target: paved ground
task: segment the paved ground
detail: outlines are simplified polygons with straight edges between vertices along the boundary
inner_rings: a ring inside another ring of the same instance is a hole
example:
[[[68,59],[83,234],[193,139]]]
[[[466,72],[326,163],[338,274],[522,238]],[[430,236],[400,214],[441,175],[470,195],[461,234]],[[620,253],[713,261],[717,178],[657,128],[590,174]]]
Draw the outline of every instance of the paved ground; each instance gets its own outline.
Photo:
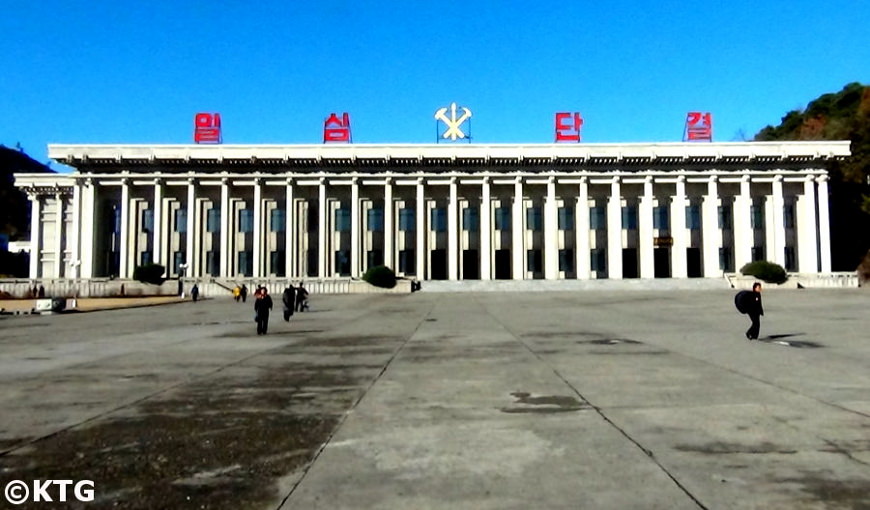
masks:
[[[0,480],[94,479],[96,501],[71,508],[221,508],[312,509],[699,508],[870,509],[870,293],[859,290],[768,291],[760,343],[742,337],[749,321],[734,312],[729,289],[671,292],[623,291],[456,294],[428,293],[388,296],[314,296],[312,313],[297,315],[288,325],[274,315],[269,336],[256,336],[251,305],[224,300],[82,314],[0,317]],[[44,503],[14,508],[47,508]]]

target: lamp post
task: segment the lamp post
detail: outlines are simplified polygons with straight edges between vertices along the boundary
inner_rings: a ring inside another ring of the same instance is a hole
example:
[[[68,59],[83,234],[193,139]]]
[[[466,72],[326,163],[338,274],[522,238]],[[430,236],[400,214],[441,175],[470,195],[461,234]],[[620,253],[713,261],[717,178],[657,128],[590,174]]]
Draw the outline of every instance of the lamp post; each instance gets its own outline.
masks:
[[[183,284],[183,279],[185,275],[187,267],[189,267],[187,263],[180,263],[179,268],[180,272],[178,282],[178,293],[183,300],[185,298],[185,294]]]

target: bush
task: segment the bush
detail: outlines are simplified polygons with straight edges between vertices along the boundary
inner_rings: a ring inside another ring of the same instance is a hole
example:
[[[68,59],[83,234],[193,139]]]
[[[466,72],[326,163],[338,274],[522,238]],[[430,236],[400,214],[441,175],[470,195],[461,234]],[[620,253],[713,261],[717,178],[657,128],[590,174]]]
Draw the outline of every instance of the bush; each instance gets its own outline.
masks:
[[[743,266],[739,271],[744,275],[754,276],[759,279],[767,283],[780,284],[785,282],[788,278],[785,269],[777,264],[766,261],[754,261]]]
[[[158,284],[156,285],[162,284],[164,280],[162,276],[165,270],[164,266],[157,264],[144,264],[146,265],[139,266],[134,269],[133,275],[133,279],[145,283]]]
[[[382,265],[369,268],[363,276],[362,279],[372,285],[381,288],[392,288],[396,286],[396,276],[392,269]]]

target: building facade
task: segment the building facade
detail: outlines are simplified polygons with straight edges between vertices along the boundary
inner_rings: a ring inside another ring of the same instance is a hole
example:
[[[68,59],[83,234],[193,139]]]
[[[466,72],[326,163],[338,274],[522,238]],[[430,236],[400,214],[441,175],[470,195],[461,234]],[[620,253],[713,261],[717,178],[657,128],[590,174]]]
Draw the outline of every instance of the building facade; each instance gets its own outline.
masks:
[[[360,277],[369,267],[385,264],[402,276],[426,280],[653,278],[718,277],[754,260],[771,260],[794,273],[830,273],[827,162],[849,156],[849,142],[473,145],[367,145],[349,144],[248,146],[236,145],[50,145],[50,157],[77,170],[68,174],[17,174],[16,185],[27,192],[32,204],[31,278],[131,277],[136,266],[155,262],[166,267],[166,277],[272,277],[309,278]]]

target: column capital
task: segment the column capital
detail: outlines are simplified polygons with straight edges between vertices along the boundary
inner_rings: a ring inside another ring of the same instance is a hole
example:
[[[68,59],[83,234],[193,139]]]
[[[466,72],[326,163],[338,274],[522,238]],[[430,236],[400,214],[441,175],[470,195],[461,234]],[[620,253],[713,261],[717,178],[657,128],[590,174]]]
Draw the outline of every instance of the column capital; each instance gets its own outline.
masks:
[[[612,178],[611,183],[614,184],[619,184],[621,180],[621,177],[617,175],[614,175]]]
[[[193,177],[188,177],[187,180],[188,185],[195,185],[196,183],[196,179]]]
[[[423,185],[424,183],[424,179],[423,177],[419,177],[415,180],[417,180],[417,185]]]
[[[556,180],[556,179],[555,175],[552,175],[552,174],[548,176],[548,181],[547,179],[548,184],[555,184]]]
[[[222,177],[221,180],[221,184],[224,185],[229,185],[230,181],[231,180],[227,177]]]
[[[128,186],[130,183],[130,179],[127,177],[125,177],[121,179],[121,184],[124,186]]]
[[[647,183],[652,184],[654,181],[654,179],[652,175],[647,175],[646,177],[645,175],[644,181],[645,185]]]
[[[456,184],[458,181],[457,177],[453,176],[451,178],[450,176],[449,183],[452,185]]]
[[[717,183],[719,180],[719,176],[717,175],[713,175],[709,177],[708,182],[711,183]]]
[[[816,181],[820,183],[824,183],[828,181],[829,180],[829,176],[827,175],[821,175],[817,177],[816,176]]]
[[[751,179],[750,175],[746,174],[745,173],[742,177],[741,175],[741,182],[743,182],[747,183],[751,181]]]
[[[154,178],[153,182],[155,186],[160,186],[164,184],[164,180],[165,179],[157,177],[159,178]]]
[[[319,185],[325,185],[327,184],[327,180],[326,177],[320,177],[318,180]]]
[[[686,181],[686,176],[684,175],[679,175],[677,178],[677,182],[680,183],[685,183]]]
[[[359,183],[359,178],[355,176],[351,178],[351,185],[358,185]]]
[[[386,177],[384,180],[384,185],[388,186],[393,184],[393,178],[391,177]]]
[[[257,186],[261,186],[263,182],[263,179],[260,177],[256,177],[253,179],[253,183],[255,187]]]
[[[588,184],[588,177],[584,175],[580,177],[580,183],[581,185],[585,185]]]
[[[523,179],[522,176],[517,175],[515,178],[515,184],[521,184],[523,183]]]
[[[285,181],[285,184],[288,186],[292,185],[294,183],[294,179],[291,177],[287,177]]]
[[[783,182],[783,178],[784,179],[782,174],[776,174],[774,177],[773,182]]]

